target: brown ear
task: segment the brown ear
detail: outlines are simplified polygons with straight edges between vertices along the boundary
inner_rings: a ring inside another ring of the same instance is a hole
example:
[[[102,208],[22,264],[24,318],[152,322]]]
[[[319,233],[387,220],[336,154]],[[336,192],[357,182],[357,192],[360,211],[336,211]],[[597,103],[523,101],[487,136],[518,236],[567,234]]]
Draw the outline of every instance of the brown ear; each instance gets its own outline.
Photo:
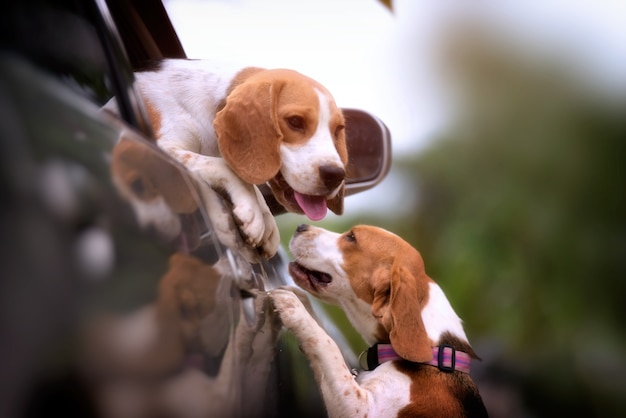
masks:
[[[374,317],[376,317],[387,331],[392,327],[389,305],[390,290],[391,284],[391,278],[390,271],[384,267],[379,267],[372,273],[372,280],[374,293],[371,310]]]
[[[333,212],[338,215],[343,215],[344,205],[345,185],[343,185],[335,197],[327,201],[327,207]]]
[[[175,312],[179,313],[183,320],[196,325],[204,318],[212,312],[216,303],[215,299],[220,277],[215,269],[194,256],[182,253],[174,253],[169,260],[169,268],[167,272],[161,279],[159,285],[159,297],[157,303],[161,311],[168,310],[167,315],[175,317]]]
[[[281,162],[279,146],[283,136],[278,123],[276,112],[276,104],[279,88],[276,82],[257,82],[248,80],[235,88],[227,98],[225,107],[217,113],[213,124],[218,140],[218,145],[222,156],[239,177],[250,184],[260,184],[264,183],[276,175],[280,168]]]
[[[122,138],[113,149],[111,168],[114,174],[118,176],[141,198],[147,199],[159,195],[163,196],[170,208],[177,213],[193,213],[197,208],[197,202],[191,190],[191,181],[183,171],[163,153],[151,145],[132,140]]]
[[[433,358],[431,343],[426,333],[421,314],[423,301],[420,300],[417,282],[407,268],[394,265],[391,270],[381,268],[374,273],[374,299],[372,305],[372,312],[381,322],[389,334],[390,341],[397,354],[403,358],[415,362],[426,362]]]
[[[345,182],[335,197],[327,201],[327,207],[333,212],[338,215],[342,215],[344,210]],[[348,167],[348,154],[346,142],[345,129],[340,132],[338,139],[336,143],[336,148],[344,167]]]

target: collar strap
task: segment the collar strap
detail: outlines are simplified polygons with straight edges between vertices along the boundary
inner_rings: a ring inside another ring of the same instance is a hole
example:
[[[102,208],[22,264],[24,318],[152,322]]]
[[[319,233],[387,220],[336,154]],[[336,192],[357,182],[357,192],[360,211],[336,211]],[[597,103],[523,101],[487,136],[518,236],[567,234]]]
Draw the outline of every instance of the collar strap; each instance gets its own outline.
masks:
[[[470,368],[471,358],[469,354],[456,350],[451,345],[442,345],[432,348],[433,358],[429,361],[422,363],[438,367],[440,371],[447,372],[460,371],[466,373],[470,373]],[[390,344],[376,344],[362,352],[359,358],[359,363],[364,370],[373,370],[379,365],[387,361],[398,360],[402,359],[394,350]]]

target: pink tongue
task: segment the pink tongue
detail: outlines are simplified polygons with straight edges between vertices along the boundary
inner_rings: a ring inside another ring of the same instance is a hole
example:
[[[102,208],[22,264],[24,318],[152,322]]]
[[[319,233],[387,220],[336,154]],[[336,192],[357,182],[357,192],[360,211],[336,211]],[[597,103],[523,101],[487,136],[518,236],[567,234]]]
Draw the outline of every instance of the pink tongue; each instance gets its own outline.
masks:
[[[327,210],[326,198],[322,196],[305,195],[294,191],[295,198],[301,209],[303,210],[307,217],[313,221],[318,221],[322,219],[326,216]]]

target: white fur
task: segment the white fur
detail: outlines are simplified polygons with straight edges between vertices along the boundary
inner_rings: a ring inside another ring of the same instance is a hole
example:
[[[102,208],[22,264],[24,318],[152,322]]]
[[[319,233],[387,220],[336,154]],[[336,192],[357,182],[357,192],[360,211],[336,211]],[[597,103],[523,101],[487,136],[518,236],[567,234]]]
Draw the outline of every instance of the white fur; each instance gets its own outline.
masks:
[[[303,265],[308,268],[316,270],[320,270],[320,263],[323,263],[323,270],[333,276],[345,277],[345,272],[342,267],[343,263],[343,258],[337,247],[337,241],[341,235],[333,232],[316,229],[315,232],[309,235],[309,239],[301,239],[299,235],[294,236],[291,241],[290,248],[294,257]],[[346,280],[340,280],[332,285],[348,290],[349,284]]]
[[[243,67],[239,65],[229,64],[206,60],[167,60],[162,63],[160,70],[136,73],[136,85],[140,95],[151,103],[167,110],[161,113],[161,137],[159,141],[159,147],[192,151],[207,156],[220,156],[213,126],[213,122],[219,106],[226,96],[226,92],[234,77]]]
[[[462,325],[462,321],[457,315],[440,287],[436,283],[432,282],[428,284],[430,288],[429,296],[429,300],[422,310],[422,318],[428,337],[433,341],[437,342],[443,332],[449,332],[458,338],[466,342],[468,341]]]
[[[325,186],[320,181],[318,169],[321,165],[331,165],[344,168],[334,145],[332,135],[335,133],[330,131],[329,126],[331,119],[330,103],[332,99],[319,90],[315,88],[319,101],[319,117],[316,131],[305,144],[291,144],[283,143],[280,147],[283,164],[281,172],[289,184],[293,185],[295,191],[307,194],[324,194]],[[339,185],[329,197],[334,197],[342,185]],[[306,160],[306,164],[301,163]]]
[[[346,365],[339,347],[312,317],[296,294],[299,290],[276,289],[271,292],[271,296],[285,326],[292,331],[300,343],[301,348],[309,359],[315,359],[311,364],[322,394],[329,417],[382,418],[397,416],[398,412],[410,402],[410,391],[411,381],[407,375],[398,371],[392,363],[385,363],[371,372],[360,372],[356,380]]]

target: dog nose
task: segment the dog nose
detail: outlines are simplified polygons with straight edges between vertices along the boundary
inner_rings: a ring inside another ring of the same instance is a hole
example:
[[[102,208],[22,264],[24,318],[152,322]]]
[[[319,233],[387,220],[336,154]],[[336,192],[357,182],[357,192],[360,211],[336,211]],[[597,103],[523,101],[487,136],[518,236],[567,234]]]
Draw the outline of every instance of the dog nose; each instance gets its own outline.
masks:
[[[299,224],[296,229],[296,233],[301,233],[307,231],[309,227],[309,225],[305,224]]]
[[[319,174],[322,181],[329,191],[335,190],[341,183],[345,177],[345,170],[341,167],[333,165],[323,165],[319,167]]]

